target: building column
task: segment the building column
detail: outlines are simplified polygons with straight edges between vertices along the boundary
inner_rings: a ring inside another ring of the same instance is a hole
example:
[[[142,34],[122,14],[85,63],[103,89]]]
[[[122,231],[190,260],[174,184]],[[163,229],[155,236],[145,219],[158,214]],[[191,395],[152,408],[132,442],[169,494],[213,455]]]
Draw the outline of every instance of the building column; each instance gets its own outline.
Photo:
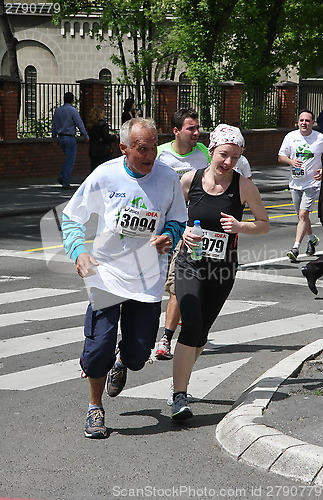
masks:
[[[223,88],[221,88],[221,123],[225,123],[233,126],[240,127],[241,122],[240,119],[240,112],[241,98],[242,88],[244,84],[242,82],[230,81],[222,82],[218,85]]]
[[[12,140],[17,139],[17,122],[20,108],[21,90],[21,81],[17,78],[6,76],[0,76],[0,138],[4,140]]]
[[[75,82],[80,84],[80,114],[84,123],[86,124],[91,110],[95,106],[104,106],[104,89],[106,82],[98,79],[89,78]]]
[[[172,132],[171,118],[174,113],[178,108],[178,89],[179,83],[177,82],[165,80],[167,81],[163,81],[155,82],[155,118],[157,129],[159,133],[168,133]]]
[[[277,96],[277,127],[293,129],[295,126],[297,119],[297,92],[298,84],[294,82],[283,82],[275,85]]]

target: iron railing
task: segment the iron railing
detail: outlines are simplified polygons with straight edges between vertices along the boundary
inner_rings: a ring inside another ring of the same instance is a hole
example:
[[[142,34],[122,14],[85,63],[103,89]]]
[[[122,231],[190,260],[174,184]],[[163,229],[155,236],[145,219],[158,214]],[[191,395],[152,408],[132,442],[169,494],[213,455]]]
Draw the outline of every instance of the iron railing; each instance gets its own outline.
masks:
[[[154,117],[154,86],[150,87],[147,92],[146,86],[140,85],[129,85],[106,83],[105,88],[104,97],[105,115],[111,131],[118,132],[121,126],[121,119],[124,103],[127,98],[134,98],[136,107],[140,112],[139,116],[146,118],[150,117]]]
[[[75,104],[78,108],[80,96],[80,84],[50,83],[21,83],[21,105],[18,123],[18,136],[23,138],[28,137],[50,137],[53,114],[57,106],[62,105],[64,93],[70,90],[75,96]],[[242,129],[257,128],[275,128],[279,119],[279,93],[275,87],[260,87],[244,85],[241,91],[240,114]],[[144,86],[114,84],[106,83],[104,102],[106,113],[106,119],[109,124],[111,131],[118,133],[121,126],[121,118],[124,102],[129,97],[134,97],[137,106],[141,111],[141,116],[155,118],[155,98],[154,85],[147,90]],[[178,107],[194,107],[199,113],[201,127],[205,130],[210,130],[220,123],[221,115],[221,86],[204,86],[185,83],[178,85]],[[317,118],[323,107],[323,83],[319,85],[301,84],[298,89],[298,96],[297,111],[306,108],[312,110]]]
[[[197,110],[199,114],[200,124],[204,130],[210,130],[220,122],[221,98],[221,89],[218,85],[213,86],[209,86],[192,84],[188,84],[180,84],[178,88],[178,100],[180,108],[184,108],[191,107]]]
[[[248,129],[255,128],[259,129],[268,128],[273,128],[277,126],[277,90],[273,87],[264,87],[246,85],[242,87],[242,92],[240,106],[240,113],[241,129]]]
[[[18,122],[18,136],[22,138],[35,137],[47,137],[51,136],[51,129],[52,119],[55,109],[63,103],[64,93],[69,91],[73,93],[75,97],[74,106],[78,107],[79,99],[79,84],[43,83],[21,83],[21,104]]]
[[[297,113],[303,109],[307,109],[313,112],[316,119],[320,113],[323,109],[323,81],[319,81],[315,83],[313,82],[301,82],[298,88],[298,106]]]

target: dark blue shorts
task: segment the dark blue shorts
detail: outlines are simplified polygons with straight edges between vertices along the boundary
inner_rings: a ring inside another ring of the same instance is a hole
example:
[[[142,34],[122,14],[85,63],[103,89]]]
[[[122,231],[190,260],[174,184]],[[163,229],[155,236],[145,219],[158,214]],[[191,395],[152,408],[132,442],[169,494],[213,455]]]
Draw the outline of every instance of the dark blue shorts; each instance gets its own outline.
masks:
[[[132,300],[128,300],[122,303],[101,310],[93,311],[90,304],[86,313],[84,327],[85,340],[83,352],[80,359],[81,366],[88,377],[99,378],[105,376],[112,367],[115,361],[115,355],[119,318],[122,337],[118,345],[122,362],[131,370],[141,370],[148,359],[155,344],[159,326],[159,320],[161,309],[161,302],[145,303]]]

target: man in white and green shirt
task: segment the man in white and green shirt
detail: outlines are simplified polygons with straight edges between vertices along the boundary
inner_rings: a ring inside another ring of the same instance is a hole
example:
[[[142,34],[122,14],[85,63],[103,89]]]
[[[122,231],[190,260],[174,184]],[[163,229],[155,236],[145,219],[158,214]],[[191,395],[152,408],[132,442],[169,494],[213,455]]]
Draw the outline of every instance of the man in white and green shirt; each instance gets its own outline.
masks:
[[[298,222],[295,241],[292,248],[287,254],[291,262],[295,262],[299,254],[300,245],[305,235],[309,237],[306,252],[308,256],[314,255],[316,246],[319,242],[319,238],[313,234],[309,214],[313,210],[315,201],[318,199],[320,188],[322,173],[322,164],[321,159],[323,152],[323,134],[313,130],[314,120],[314,116],[312,112],[308,110],[303,110],[299,113],[298,122],[298,130],[291,131],[285,137],[280,148],[278,155],[278,162],[290,165],[290,175],[289,186],[296,212],[298,215]]]
[[[127,370],[140,370],[148,359],[154,346],[158,330],[162,299],[168,264],[166,253],[176,246],[184,230],[186,221],[186,207],[178,176],[171,168],[156,159],[157,133],[154,121],[136,118],[123,123],[120,132],[120,147],[122,156],[101,165],[89,175],[73,196],[63,211],[62,226],[65,251],[76,264],[76,272],[84,279],[89,293],[90,303],[87,309],[84,326],[85,341],[80,361],[84,377],[88,377],[90,396],[85,432],[86,438],[104,438],[109,435],[105,424],[102,397],[106,381],[108,395],[115,398],[126,384]],[[85,245],[85,225],[93,216],[96,227],[96,235],[90,248]],[[118,327],[119,322],[122,335],[116,350]]]

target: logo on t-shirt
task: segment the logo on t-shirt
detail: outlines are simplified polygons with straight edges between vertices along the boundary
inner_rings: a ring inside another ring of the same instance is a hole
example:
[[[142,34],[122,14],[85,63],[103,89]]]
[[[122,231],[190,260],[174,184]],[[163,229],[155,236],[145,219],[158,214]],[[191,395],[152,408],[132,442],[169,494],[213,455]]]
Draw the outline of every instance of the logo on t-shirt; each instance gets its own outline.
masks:
[[[144,202],[142,197],[137,197],[139,198],[134,198],[130,203],[136,207],[139,208],[147,209],[147,207]]]
[[[300,159],[303,161],[305,161],[309,159],[314,157],[314,154],[310,149],[307,143],[305,143],[305,144],[296,148],[296,158]]]

